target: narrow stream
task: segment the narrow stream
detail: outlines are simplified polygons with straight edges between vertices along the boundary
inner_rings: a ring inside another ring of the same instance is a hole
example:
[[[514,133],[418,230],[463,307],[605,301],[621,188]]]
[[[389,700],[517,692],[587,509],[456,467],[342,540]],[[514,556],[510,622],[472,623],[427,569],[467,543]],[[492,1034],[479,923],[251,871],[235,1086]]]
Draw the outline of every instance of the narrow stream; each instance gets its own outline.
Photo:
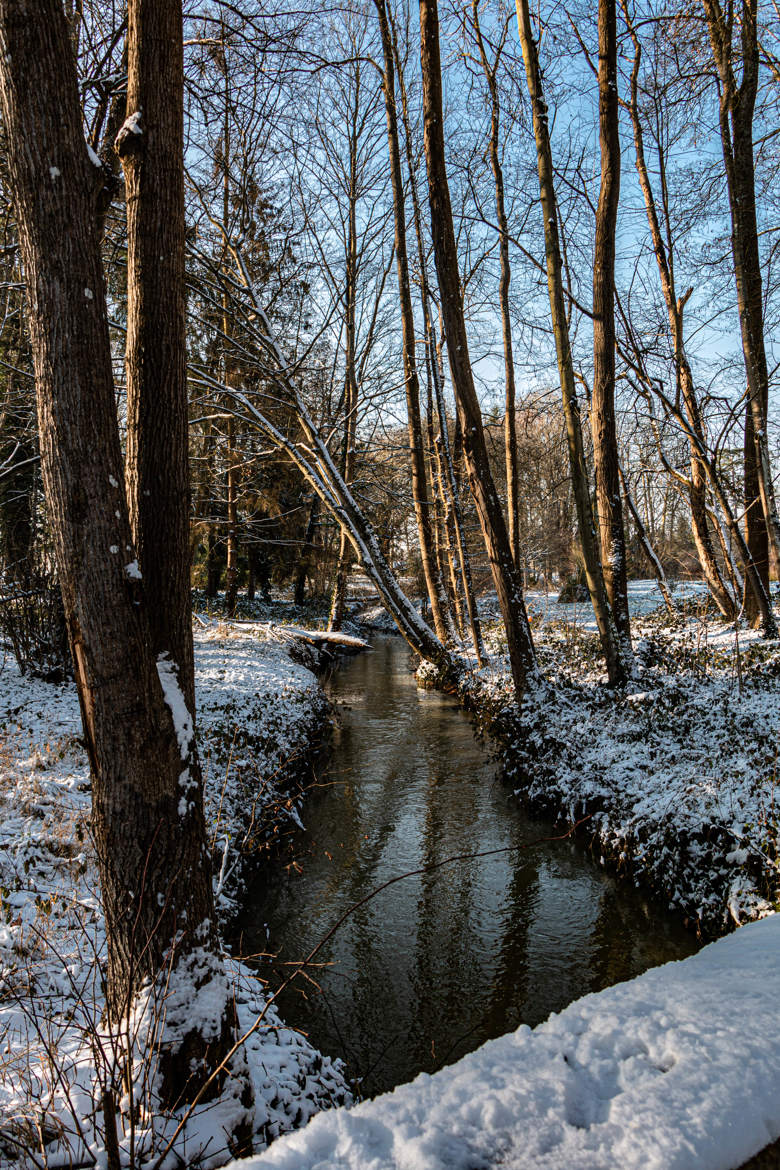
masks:
[[[373,651],[344,662],[326,687],[342,718],[323,788],[308,799],[304,812],[306,831],[296,843],[297,864],[267,887],[267,876],[250,891],[242,921],[242,953],[274,952],[261,969],[273,988],[353,904],[397,874],[431,866],[453,856],[513,848],[487,857],[469,857],[391,885],[352,914],[317,958],[327,964],[311,973],[317,984],[300,979],[279,1000],[284,1020],[306,1033],[320,1050],[343,1058],[364,1095],[372,1095],[455,1060],[488,1039],[525,1023],[533,1026],[574,999],[698,949],[694,937],[630,887],[614,882],[574,842],[543,840],[555,834],[546,822],[527,819],[500,780],[487,748],[475,739],[470,721],[450,697],[416,689],[406,645],[397,637],[376,637]]]

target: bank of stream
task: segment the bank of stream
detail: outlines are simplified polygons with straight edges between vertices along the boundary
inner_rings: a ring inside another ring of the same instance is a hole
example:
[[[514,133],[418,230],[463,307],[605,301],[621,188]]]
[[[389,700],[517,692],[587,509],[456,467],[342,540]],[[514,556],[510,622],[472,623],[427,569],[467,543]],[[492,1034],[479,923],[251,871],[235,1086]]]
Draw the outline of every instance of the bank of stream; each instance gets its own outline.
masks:
[[[304,808],[305,829],[295,841],[295,862],[270,881],[266,870],[249,889],[240,922],[243,954],[260,954],[261,971],[274,989],[352,905],[399,874],[420,869],[429,871],[392,884],[350,915],[317,958],[322,963],[281,994],[279,1008],[286,1023],[303,1031],[322,1052],[341,1057],[363,1096],[370,1096],[454,1061],[487,1040],[524,1024],[534,1025],[582,995],[636,975],[651,966],[692,954],[699,944],[679,922],[628,885],[615,882],[575,841],[553,839],[560,830],[541,820],[527,818],[500,777],[489,746],[476,740],[472,724],[452,697],[417,689],[407,649],[401,638],[377,636],[371,651],[341,663],[325,686],[340,716],[328,769]]]

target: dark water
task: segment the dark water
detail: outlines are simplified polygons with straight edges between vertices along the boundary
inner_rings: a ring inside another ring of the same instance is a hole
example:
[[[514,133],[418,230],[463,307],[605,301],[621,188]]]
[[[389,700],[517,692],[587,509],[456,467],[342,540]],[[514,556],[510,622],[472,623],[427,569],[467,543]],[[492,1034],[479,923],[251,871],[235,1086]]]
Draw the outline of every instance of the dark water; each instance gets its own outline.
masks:
[[[315,983],[300,979],[279,999],[283,1019],[306,1033],[320,1050],[342,1057],[367,1096],[455,1060],[488,1039],[525,1023],[533,1026],[577,997],[640,973],[648,967],[691,954],[698,944],[683,928],[629,887],[616,884],[573,842],[541,840],[555,834],[549,823],[526,819],[499,780],[486,748],[475,740],[469,720],[449,697],[416,689],[405,645],[398,637],[376,639],[373,651],[348,661],[334,675],[327,688],[342,717],[324,787],[305,806],[306,831],[296,845],[299,870],[292,866],[269,893],[264,882],[251,891],[242,924],[244,954],[269,950],[278,956],[262,968],[274,988],[290,970],[285,964],[303,958],[350,906],[396,875],[436,864],[456,855],[514,847],[489,857],[463,859],[391,885],[350,916],[317,959],[328,964],[310,971]]]

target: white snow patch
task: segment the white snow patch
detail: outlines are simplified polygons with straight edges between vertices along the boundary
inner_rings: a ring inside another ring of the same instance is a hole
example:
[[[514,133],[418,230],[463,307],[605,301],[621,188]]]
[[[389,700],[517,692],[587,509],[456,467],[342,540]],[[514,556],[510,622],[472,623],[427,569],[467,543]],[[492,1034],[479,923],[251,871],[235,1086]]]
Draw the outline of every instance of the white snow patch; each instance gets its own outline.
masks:
[[[137,560],[134,560],[125,565],[125,571],[128,577],[135,580],[142,580],[142,575]]]
[[[59,168],[55,166],[50,166],[49,170],[50,176],[53,181],[60,177],[61,172]]]
[[[141,112],[139,109],[127,117],[122,126],[117,137],[119,137],[126,133],[131,133],[139,136],[144,134],[140,124],[141,118]]]
[[[157,658],[157,669],[163,691],[165,701],[171,712],[179,746],[181,759],[187,762],[194,735],[193,720],[178,682],[178,667],[165,652]]]
[[[780,1021],[775,1007],[780,990],[780,916],[747,926],[687,959],[652,970],[634,980],[581,999],[533,1030],[527,1027],[490,1042],[452,1066],[355,1107],[319,1114],[306,1128],[280,1139],[261,1155],[230,1166],[251,1170],[463,1170],[500,1165],[505,1170],[602,1170],[609,1166],[630,1170],[731,1170],[780,1135]]]

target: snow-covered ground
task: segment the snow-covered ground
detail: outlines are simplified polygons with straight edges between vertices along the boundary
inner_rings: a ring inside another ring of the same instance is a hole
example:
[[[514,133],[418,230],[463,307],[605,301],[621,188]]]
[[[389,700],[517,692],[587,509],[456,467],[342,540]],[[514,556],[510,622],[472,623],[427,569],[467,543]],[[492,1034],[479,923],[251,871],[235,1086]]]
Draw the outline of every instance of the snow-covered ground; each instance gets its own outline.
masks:
[[[728,1170],[733,1170],[780,1134],[780,918],[773,915],[707,947],[691,958],[652,970],[634,980],[585,997],[531,1031],[528,1027],[491,1041],[452,1066],[355,1107],[320,1114],[302,1130],[285,1136],[259,1156],[231,1165],[231,1170],[450,1170]]]
[[[81,739],[76,688],[21,677],[10,655],[0,668],[0,720],[4,729],[0,769],[0,1165],[16,1160],[22,1148],[31,1150],[39,1166],[106,1159],[102,1096],[108,1086],[126,1105],[118,1120],[122,1158],[140,1160],[164,1149],[177,1123],[150,1108],[150,1051],[137,1051],[133,1095],[141,1111],[131,1125],[126,1091],[111,1050],[119,1043],[103,1026],[100,970],[104,944],[89,830],[89,770]],[[320,738],[329,707],[312,672],[288,654],[295,641],[267,626],[229,628],[209,621],[196,632],[196,679],[200,745],[206,779],[207,813],[216,860],[215,884],[223,911],[234,906],[246,853],[261,850],[298,820],[296,793],[288,781]],[[268,1141],[323,1108],[350,1099],[339,1066],[316,1052],[304,1037],[286,1027],[249,968],[230,959],[226,962],[242,1030],[262,1019],[246,1043],[254,1090],[254,1126],[258,1142]],[[168,1167],[199,1158],[204,1166],[221,1164],[229,1154],[224,1141],[239,1104],[228,1099],[196,1109],[163,1164]]]
[[[246,1164],[300,1170],[449,1170],[487,1168],[734,1167],[780,1134],[780,1025],[774,1024],[780,979],[780,920],[770,913],[777,898],[776,746],[780,736],[780,646],[708,617],[694,587],[676,621],[652,613],[659,599],[652,582],[632,587],[638,669],[631,689],[619,698],[604,688],[587,606],[561,606],[549,597],[528,595],[547,689],[517,722],[489,597],[483,607],[492,660],[471,685],[472,698],[497,713],[518,795],[571,823],[583,816],[597,854],[625,869],[711,931],[770,914],[688,959],[576,1003],[543,1025],[492,1041],[454,1066],[354,1109],[327,1112]],[[89,781],[74,689],[20,678],[10,658],[0,671],[0,714],[5,732],[0,755],[0,964],[0,1166],[41,1139],[57,1164],[67,1164],[65,1135],[76,1162],[88,1151],[105,1161],[101,1098],[107,1082],[111,1043],[100,1022],[99,958],[103,945],[88,831]],[[197,635],[198,714],[216,866],[215,883],[223,911],[236,905],[246,850],[264,849],[298,814],[286,781],[319,733],[327,707],[300,645],[266,622],[228,628],[208,619]],[[284,1025],[247,968],[229,961],[241,1026],[263,1017],[246,1044],[255,1091],[254,1129],[261,1144],[348,1098],[340,1070]],[[197,1111],[163,1164],[219,1164],[227,1157],[223,1132],[231,1119],[229,1101]],[[164,1149],[174,1122],[144,1110],[119,1133],[122,1150]],[[143,1106],[149,1075],[141,1058],[133,1093]]]
[[[780,808],[777,796],[777,745],[780,740],[780,642],[763,640],[759,632],[726,624],[707,610],[701,586],[692,581],[674,592],[681,609],[672,620],[658,605],[660,597],[653,581],[630,583],[636,668],[630,688],[617,697],[607,686],[589,604],[561,605],[551,596],[529,594],[529,605],[545,687],[518,719],[513,703],[502,629],[485,604],[486,638],[492,657],[482,672],[463,681],[472,704],[499,716],[493,728],[501,737],[506,772],[519,797],[530,806],[569,825],[587,817],[579,832],[588,837],[597,856],[629,874],[710,936],[770,912],[780,898]]]

